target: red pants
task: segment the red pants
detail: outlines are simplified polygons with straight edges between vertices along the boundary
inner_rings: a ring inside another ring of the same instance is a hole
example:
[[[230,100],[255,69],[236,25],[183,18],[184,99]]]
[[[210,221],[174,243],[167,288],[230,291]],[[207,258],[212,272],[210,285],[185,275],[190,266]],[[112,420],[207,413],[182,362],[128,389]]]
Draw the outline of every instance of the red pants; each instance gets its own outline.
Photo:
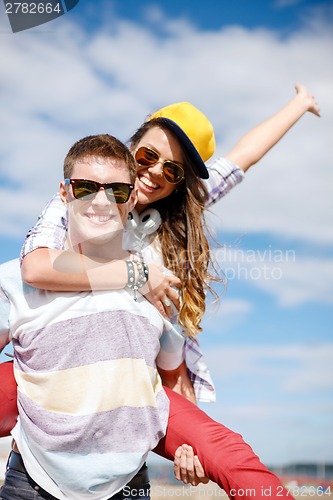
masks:
[[[163,457],[173,461],[175,450],[184,443],[193,447],[199,458],[207,476],[225,490],[229,497],[241,500],[247,497],[271,499],[293,498],[283,487],[279,479],[262,464],[249,445],[244,442],[241,436],[213,420],[195,405],[170,389],[164,388],[170,402],[170,410],[168,426],[166,435],[153,451]],[[12,362],[0,363],[0,437],[7,436],[15,423],[17,415],[16,394],[16,385],[13,373]]]
[[[17,387],[13,372],[13,362],[0,363],[0,437],[4,437],[10,435],[10,432],[16,423],[18,411],[17,406]]]

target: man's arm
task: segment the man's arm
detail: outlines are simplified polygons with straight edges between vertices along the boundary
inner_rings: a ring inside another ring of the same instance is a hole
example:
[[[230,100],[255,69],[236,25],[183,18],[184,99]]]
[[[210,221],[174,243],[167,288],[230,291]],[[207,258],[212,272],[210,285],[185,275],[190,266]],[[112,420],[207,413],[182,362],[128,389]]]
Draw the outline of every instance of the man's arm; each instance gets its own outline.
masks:
[[[160,350],[156,360],[156,365],[162,380],[163,385],[173,390],[191,401],[191,402],[196,403],[195,392],[188,374],[187,367],[185,361],[185,338],[181,332],[177,323],[165,320],[165,327],[162,335],[160,339]],[[176,321],[177,315],[175,314],[174,320]]]
[[[183,361],[176,369],[172,370],[165,370],[158,367],[158,370],[162,380],[163,385],[173,390],[179,394],[183,396],[190,401],[196,404],[196,398],[193,386],[190,379],[188,375],[187,368],[185,361]]]
[[[188,445],[184,444],[178,448],[175,453],[174,464],[174,472],[176,479],[182,481],[186,484],[191,484],[192,486],[196,486],[201,483],[206,484],[209,482],[209,478],[205,474],[205,472],[199,460],[198,456],[194,454],[193,448]]]

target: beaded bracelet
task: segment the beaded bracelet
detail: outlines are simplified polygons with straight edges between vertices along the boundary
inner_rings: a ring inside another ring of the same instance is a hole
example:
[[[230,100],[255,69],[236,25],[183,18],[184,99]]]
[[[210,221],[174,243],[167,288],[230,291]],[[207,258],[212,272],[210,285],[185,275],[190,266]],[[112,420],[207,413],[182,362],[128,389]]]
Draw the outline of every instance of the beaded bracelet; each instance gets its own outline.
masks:
[[[132,288],[135,284],[135,277],[134,266],[132,260],[127,259],[125,262],[127,266],[128,278],[127,286],[130,288]]]
[[[137,291],[147,283],[149,276],[149,272],[147,264],[142,260],[136,260],[138,259],[133,260],[127,259],[125,261],[127,266],[128,276],[128,281],[127,286],[134,291],[134,300],[137,301]],[[138,276],[137,280],[135,281],[134,263],[137,266]]]

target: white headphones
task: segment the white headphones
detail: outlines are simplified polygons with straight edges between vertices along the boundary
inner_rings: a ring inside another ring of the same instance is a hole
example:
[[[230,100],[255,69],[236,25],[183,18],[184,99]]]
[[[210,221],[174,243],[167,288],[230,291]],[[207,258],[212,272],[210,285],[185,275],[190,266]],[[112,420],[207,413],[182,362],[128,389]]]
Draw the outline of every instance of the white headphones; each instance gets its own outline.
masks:
[[[158,229],[161,224],[162,220],[160,214],[156,209],[152,208],[148,208],[143,212],[139,215],[136,210],[131,211],[128,216],[128,220],[126,226],[128,229],[132,229],[136,233],[141,235],[144,237],[152,234]]]

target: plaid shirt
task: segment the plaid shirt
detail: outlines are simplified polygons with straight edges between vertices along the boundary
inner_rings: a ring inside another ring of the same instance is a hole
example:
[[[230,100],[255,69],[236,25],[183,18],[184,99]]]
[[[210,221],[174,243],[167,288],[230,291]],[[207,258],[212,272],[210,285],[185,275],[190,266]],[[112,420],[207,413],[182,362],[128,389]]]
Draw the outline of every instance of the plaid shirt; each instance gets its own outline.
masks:
[[[61,201],[58,193],[48,202],[36,224],[28,233],[25,239],[20,255],[21,262],[23,257],[34,250],[41,247],[45,247],[53,249],[62,249],[65,243],[67,228],[67,218],[65,206]],[[198,342],[194,337],[185,337],[184,354],[185,360],[188,370],[189,376],[193,384],[196,396],[198,401],[207,402],[211,402],[215,401],[215,389],[207,366],[203,358],[202,352]],[[208,191],[208,199],[207,206],[213,204],[229,192],[234,187],[244,179],[244,173],[238,166],[223,158],[218,158],[208,167],[210,179],[203,181]]]
[[[243,180],[245,174],[236,164],[224,158],[220,157],[215,160],[211,165],[207,167],[209,172],[209,178],[203,181],[208,191],[208,200],[206,204],[207,207],[213,204],[226,195],[229,191]]]
[[[54,249],[63,249],[67,234],[67,212],[65,206],[62,202],[58,193],[57,192],[47,204],[38,219],[34,227],[30,229],[25,238],[20,254],[20,262],[29,253],[39,248],[44,247]]]
[[[201,402],[216,402],[216,394],[214,385],[208,367],[204,360],[202,351],[196,338],[192,337],[185,337],[184,356],[186,364],[188,370],[188,374],[193,386],[197,400]]]

